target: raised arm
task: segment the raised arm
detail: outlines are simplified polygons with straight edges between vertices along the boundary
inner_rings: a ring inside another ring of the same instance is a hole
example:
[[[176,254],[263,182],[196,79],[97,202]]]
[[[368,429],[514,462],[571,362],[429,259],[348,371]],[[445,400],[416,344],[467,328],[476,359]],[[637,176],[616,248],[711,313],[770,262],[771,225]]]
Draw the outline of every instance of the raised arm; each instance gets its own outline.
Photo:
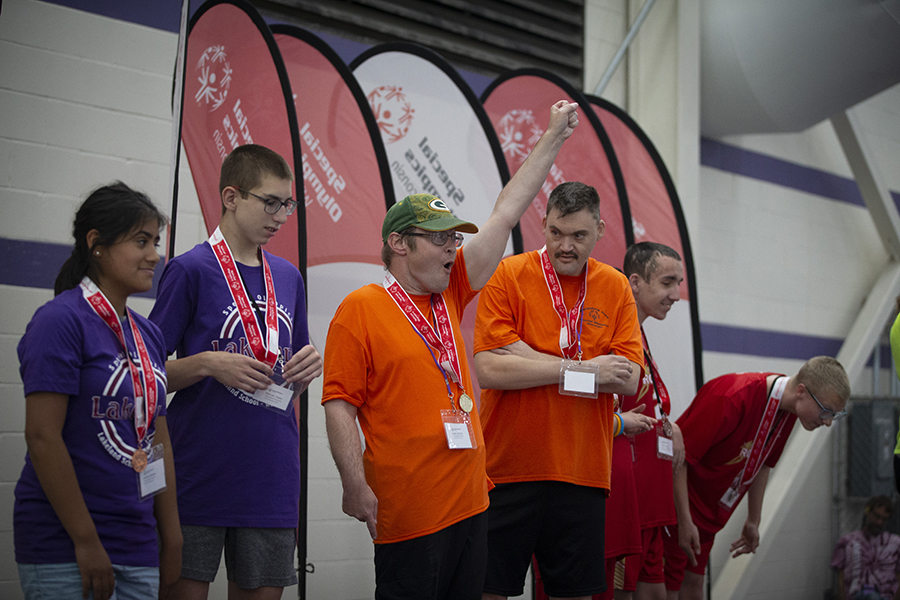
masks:
[[[499,195],[491,215],[474,236],[467,242],[464,250],[469,282],[473,289],[481,289],[492,275],[503,255],[509,235],[542,186],[559,151],[578,123],[577,104],[561,100],[552,106],[550,120],[548,127],[525,161]]]
[[[341,478],[343,492],[342,509],[344,513],[366,523],[371,539],[376,539],[377,511],[377,498],[366,481],[362,459],[362,447],[356,423],[357,406],[343,400],[330,400],[324,404],[327,434],[331,451]]]

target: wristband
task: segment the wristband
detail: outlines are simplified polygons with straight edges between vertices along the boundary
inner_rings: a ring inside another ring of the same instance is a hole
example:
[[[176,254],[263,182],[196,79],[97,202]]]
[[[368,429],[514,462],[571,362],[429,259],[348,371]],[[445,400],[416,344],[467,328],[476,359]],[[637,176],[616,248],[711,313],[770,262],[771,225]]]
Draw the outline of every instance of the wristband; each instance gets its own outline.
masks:
[[[614,437],[621,435],[624,429],[623,422],[620,412],[614,412]]]

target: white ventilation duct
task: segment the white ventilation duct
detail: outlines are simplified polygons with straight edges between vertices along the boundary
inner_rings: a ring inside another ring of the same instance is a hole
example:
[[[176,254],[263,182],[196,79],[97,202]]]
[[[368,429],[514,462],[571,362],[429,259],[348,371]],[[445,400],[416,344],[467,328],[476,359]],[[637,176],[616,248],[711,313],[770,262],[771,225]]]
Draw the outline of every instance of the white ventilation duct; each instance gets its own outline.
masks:
[[[900,82],[900,0],[706,0],[702,3],[701,52],[701,127],[704,135],[717,136],[733,134],[801,131],[895,84]]]

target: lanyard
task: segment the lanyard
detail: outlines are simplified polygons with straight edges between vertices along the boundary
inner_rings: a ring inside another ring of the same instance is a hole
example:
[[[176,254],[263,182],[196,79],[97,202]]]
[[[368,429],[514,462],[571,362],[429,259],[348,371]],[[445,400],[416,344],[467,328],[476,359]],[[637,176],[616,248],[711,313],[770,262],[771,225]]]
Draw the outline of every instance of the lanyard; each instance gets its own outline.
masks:
[[[658,368],[650,352],[649,344],[642,326],[641,331],[643,346],[645,357],[650,369],[651,380],[655,390],[660,411],[664,419],[667,419],[671,408],[670,398],[666,388],[659,374]]]
[[[422,338],[430,348],[435,348],[439,354],[438,362],[442,372],[456,383],[462,386],[462,380],[457,348],[454,338],[450,316],[444,300],[441,294],[431,294],[431,304],[435,317],[434,329],[403,288],[390,272],[386,272],[383,286],[408,320],[414,329]]]
[[[768,456],[776,440],[779,436],[786,422],[786,419],[779,419],[776,425],[776,416],[788,378],[783,376],[776,379],[773,383],[766,409],[753,441],[752,449],[738,480],[742,488],[750,485],[758,472],[762,463]]]
[[[570,359],[575,358],[581,360],[582,353],[581,344],[581,325],[583,325],[583,305],[585,301],[589,264],[585,264],[584,278],[576,302],[571,310],[566,309],[562,291],[557,274],[551,263],[545,246],[539,253],[545,282],[548,288],[553,306],[560,320],[560,329],[559,344],[563,357]]]
[[[132,381],[134,394],[134,421],[139,449],[146,436],[149,424],[153,419],[158,403],[156,379],[146,346],[129,309],[126,306],[126,314],[137,349],[139,369],[131,360],[121,324],[111,304],[96,284],[86,276],[80,283],[83,296],[93,310],[113,331],[124,350]],[[143,374],[143,385],[141,374]]]
[[[278,323],[276,298],[272,274],[264,252],[260,251],[266,294],[266,312],[265,316],[266,332],[266,339],[264,344],[259,324],[258,325],[251,302],[229,247],[218,227],[209,239],[209,241],[237,308],[251,349],[256,359],[272,367],[278,360]]]

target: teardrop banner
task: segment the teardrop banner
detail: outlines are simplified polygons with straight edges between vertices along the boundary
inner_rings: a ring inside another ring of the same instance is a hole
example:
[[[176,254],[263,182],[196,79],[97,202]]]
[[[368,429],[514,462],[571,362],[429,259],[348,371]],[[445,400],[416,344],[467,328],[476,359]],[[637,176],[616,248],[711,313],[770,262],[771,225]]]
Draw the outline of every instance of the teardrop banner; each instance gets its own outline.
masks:
[[[630,206],[635,242],[652,241],[672,247],[681,254],[686,278],[681,287],[681,300],[673,305],[665,320],[647,319],[644,324],[653,354],[671,396],[673,417],[677,418],[687,407],[703,382],[702,355],[695,273],[690,242],[679,198],[669,172],[652,142],[636,122],[622,109],[606,100],[588,95],[592,108],[602,123],[614,147],[624,179]],[[685,375],[694,373],[693,379]]]
[[[601,199],[600,214],[606,225],[606,232],[593,251],[592,257],[612,266],[621,267],[626,249],[633,240],[631,228],[622,224],[631,222],[626,191],[615,153],[603,127],[583,93],[553,74],[539,69],[521,69],[499,76],[482,94],[483,105],[500,139],[506,161],[511,173],[517,171],[543,133],[549,121],[549,106],[562,99],[579,103],[580,126],[560,151],[548,177],[535,199],[520,221],[524,252],[544,247],[542,224],[550,194],[557,185],[567,181],[579,181],[596,187]]]
[[[352,72],[366,94],[378,124],[388,157],[396,200],[415,193],[428,193],[442,198],[458,217],[479,225],[487,220],[509,175],[499,142],[489,119],[477,97],[455,69],[434,51],[411,43],[391,43],[378,46],[363,53],[351,63]],[[470,364],[475,318],[475,301],[470,304],[461,324]],[[514,248],[512,235],[507,245],[507,254],[511,254]],[[480,392],[473,377],[474,393]]]
[[[298,178],[301,171],[298,131],[289,81],[275,42],[267,26],[253,7],[242,0],[216,0],[202,5],[191,19],[185,73],[182,139],[208,232],[212,233],[220,221],[222,209],[219,191],[219,177],[222,161],[236,146],[252,143],[267,147],[284,157]],[[305,232],[303,188],[294,182],[291,193],[301,206],[266,246],[266,250],[287,259],[305,274]]]
[[[383,278],[381,227],[387,207],[395,201],[387,157],[378,127],[365,95],[348,67],[330,46],[314,34],[297,27],[286,25],[273,25],[272,30],[291,82],[298,122],[302,165],[302,178],[306,205],[309,314],[310,338],[320,351],[324,351],[328,326],[342,299],[353,290]]]

